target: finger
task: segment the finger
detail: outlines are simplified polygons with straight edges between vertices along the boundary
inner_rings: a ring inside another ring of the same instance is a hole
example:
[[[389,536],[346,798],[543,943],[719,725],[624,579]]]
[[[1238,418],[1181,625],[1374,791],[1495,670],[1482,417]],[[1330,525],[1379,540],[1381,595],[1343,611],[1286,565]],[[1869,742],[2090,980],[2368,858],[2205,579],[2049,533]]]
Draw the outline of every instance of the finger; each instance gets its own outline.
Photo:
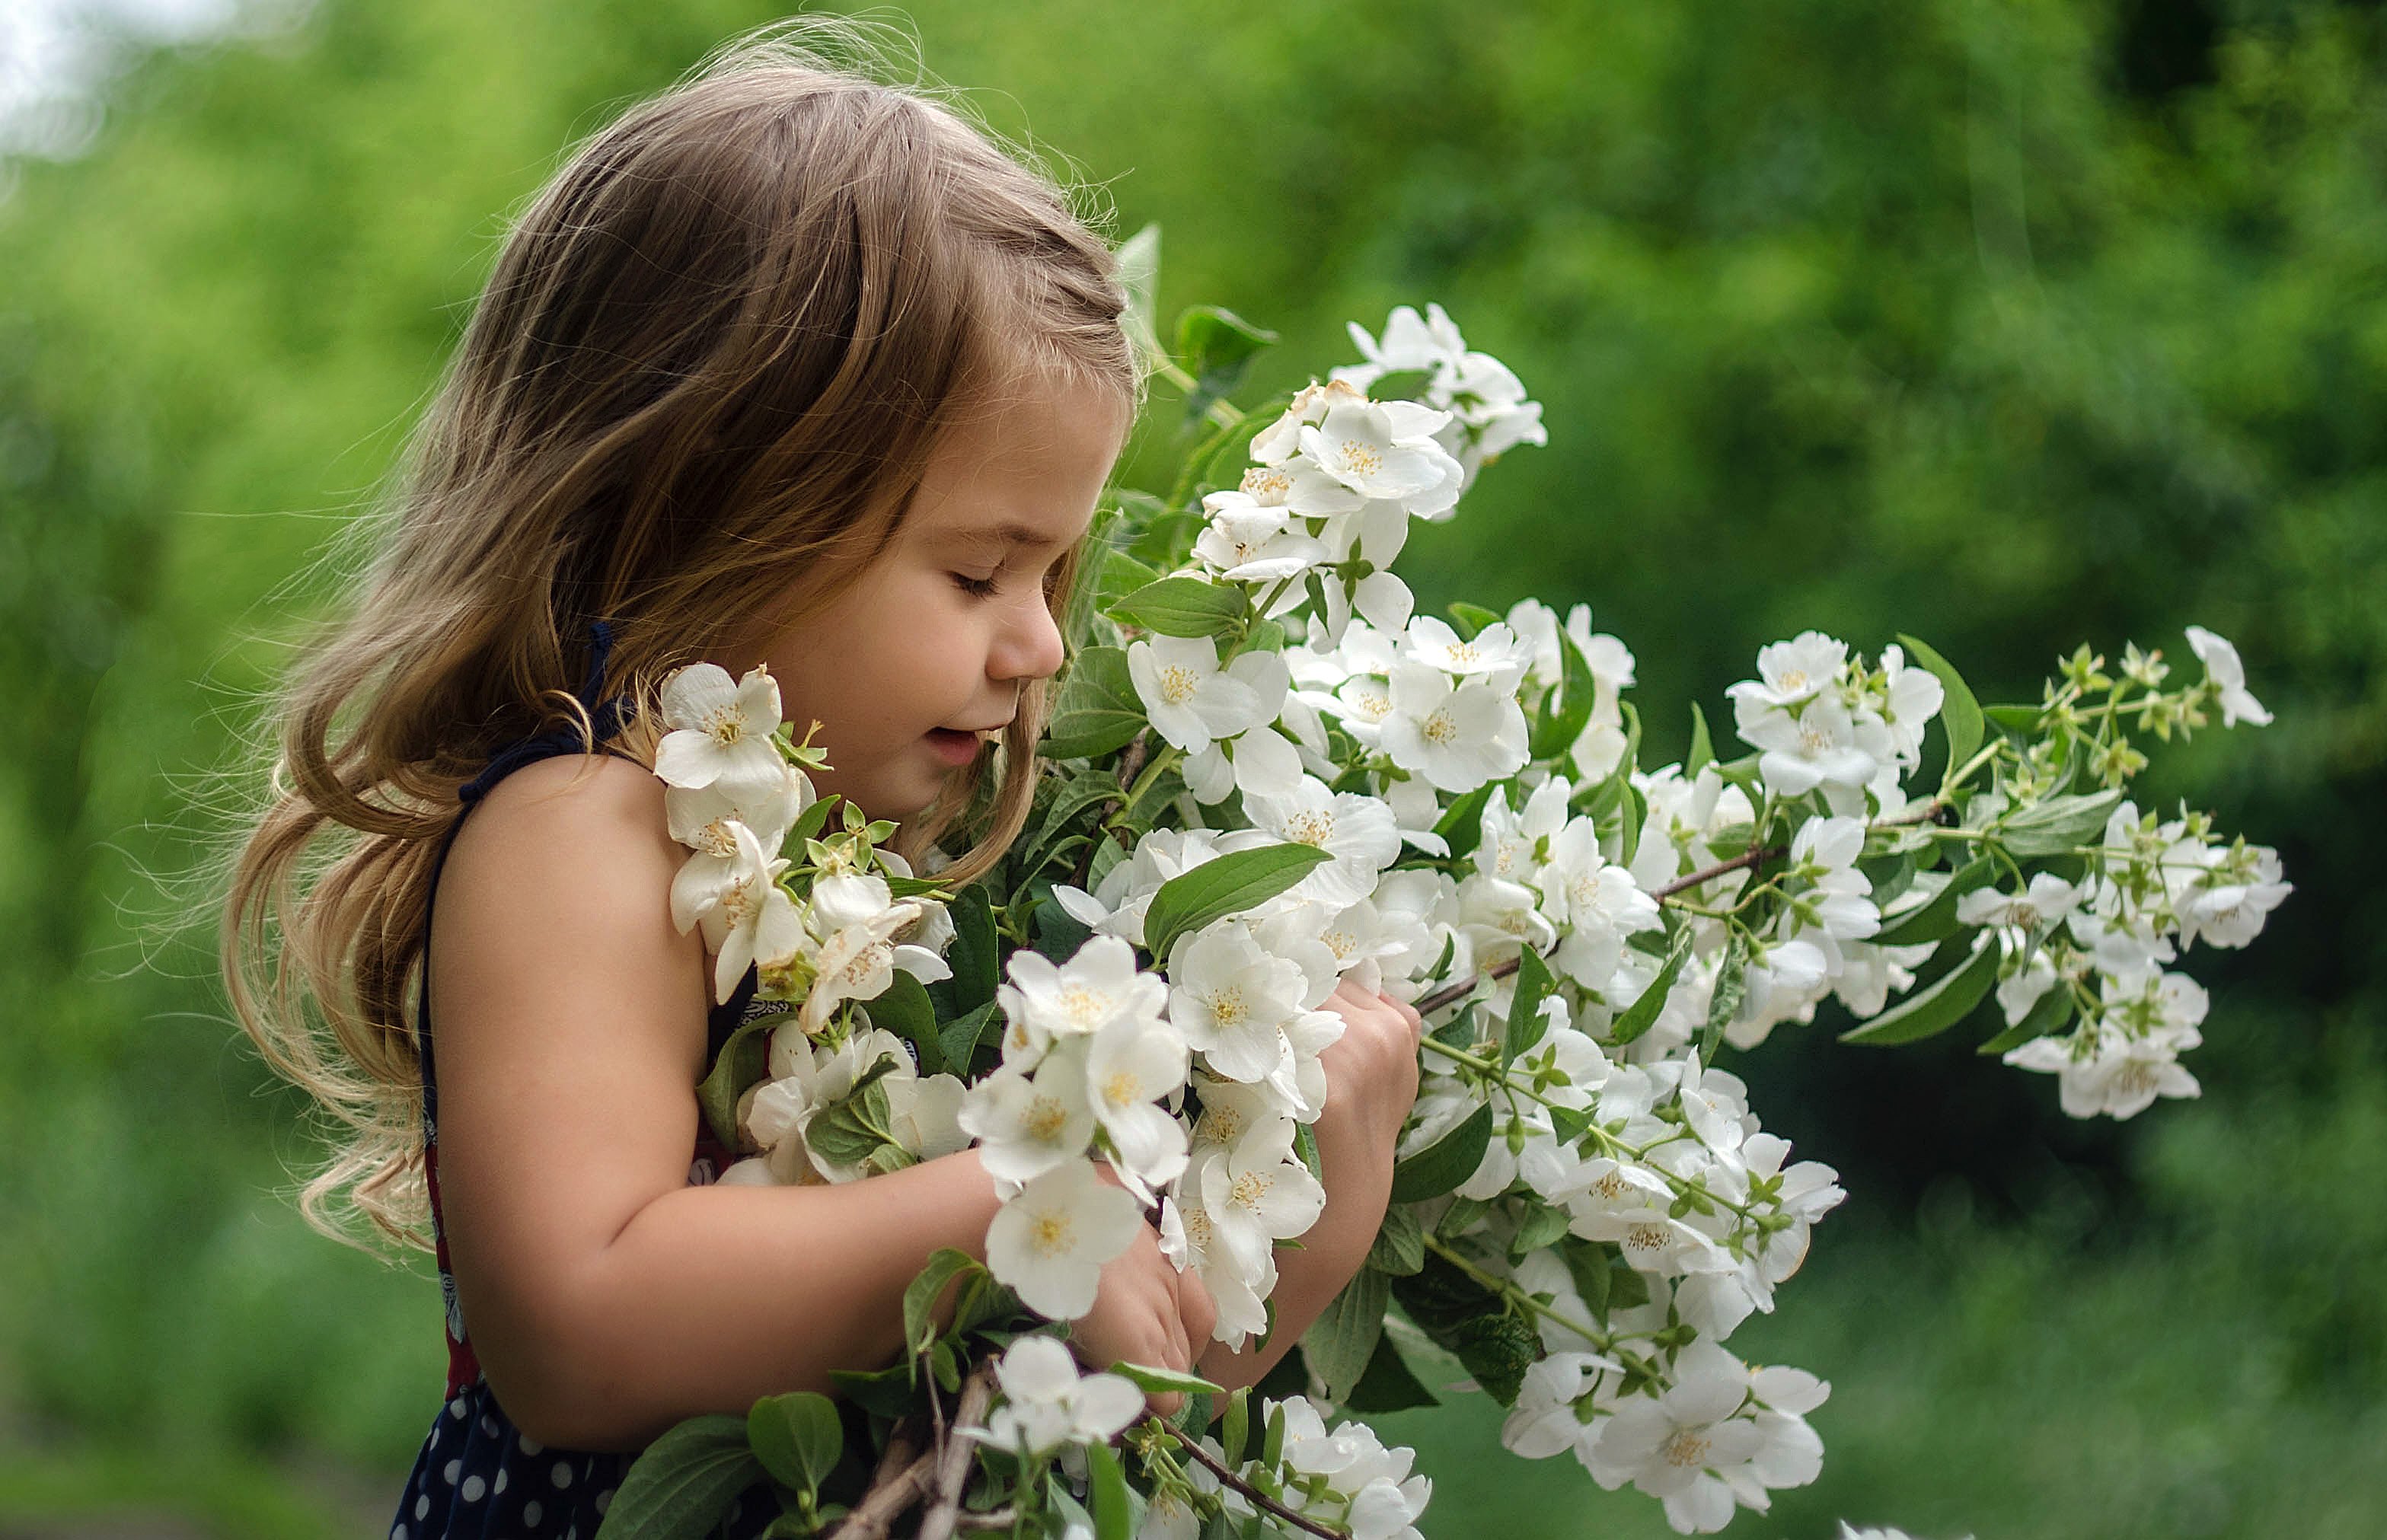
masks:
[[[1413,1005],[1380,990],[1377,996],[1396,1012],[1408,1029],[1413,1048],[1423,1035],[1422,1016]]]
[[[1217,1304],[1198,1271],[1190,1268],[1179,1275],[1179,1311],[1189,1344],[1188,1369],[1196,1363],[1213,1338],[1218,1317]]]

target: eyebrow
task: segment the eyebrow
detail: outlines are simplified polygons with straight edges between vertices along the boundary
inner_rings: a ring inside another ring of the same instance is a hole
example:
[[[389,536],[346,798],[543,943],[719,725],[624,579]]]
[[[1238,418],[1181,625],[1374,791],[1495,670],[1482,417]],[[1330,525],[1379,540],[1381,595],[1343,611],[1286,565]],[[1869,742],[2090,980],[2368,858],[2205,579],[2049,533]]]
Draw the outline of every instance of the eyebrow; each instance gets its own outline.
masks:
[[[1065,543],[1054,539],[1044,532],[1017,522],[1006,522],[997,524],[953,531],[946,536],[949,541],[984,549],[1025,547],[1035,548],[1054,548]]]

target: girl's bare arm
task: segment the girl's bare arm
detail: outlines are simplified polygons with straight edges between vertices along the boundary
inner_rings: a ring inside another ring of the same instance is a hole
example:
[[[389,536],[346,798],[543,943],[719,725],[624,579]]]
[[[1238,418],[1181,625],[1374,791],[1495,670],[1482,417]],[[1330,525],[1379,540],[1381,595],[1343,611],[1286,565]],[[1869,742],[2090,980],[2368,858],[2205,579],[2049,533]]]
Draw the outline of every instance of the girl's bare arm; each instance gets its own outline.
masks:
[[[668,886],[686,852],[667,837],[659,781],[627,761],[535,763],[508,777],[460,831],[434,904],[431,983],[437,1056],[443,1208],[460,1304],[492,1387],[526,1434],[563,1447],[636,1448],[687,1415],[742,1411],[759,1395],[828,1387],[828,1370],[889,1363],[901,1349],[901,1292],[934,1250],[950,1245],[980,1256],[996,1194],[974,1150],[854,1184],[796,1188],[686,1186],[700,1114],[691,1090],[704,1069],[710,966],[698,935],[679,935],[668,917]],[[1155,1241],[1105,1268],[1096,1313],[1079,1324],[1089,1351],[1183,1367],[1191,1354],[1178,1311],[1178,1286]]]

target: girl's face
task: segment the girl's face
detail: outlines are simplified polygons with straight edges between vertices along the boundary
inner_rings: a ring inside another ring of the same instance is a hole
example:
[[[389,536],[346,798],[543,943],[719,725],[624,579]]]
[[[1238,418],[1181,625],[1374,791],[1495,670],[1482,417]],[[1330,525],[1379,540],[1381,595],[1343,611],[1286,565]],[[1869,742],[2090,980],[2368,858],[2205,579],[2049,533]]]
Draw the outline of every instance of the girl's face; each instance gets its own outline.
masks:
[[[954,770],[969,762],[1013,717],[1025,684],[1058,671],[1064,645],[1047,598],[1062,560],[1085,533],[1129,424],[1123,403],[1086,387],[1045,384],[991,415],[956,427],[937,446],[894,542],[839,598],[794,621],[748,633],[723,663],[733,675],[764,662],[779,683],[784,713],[799,736],[815,718],[831,767],[813,777],[821,793],[841,793],[873,817],[902,819],[928,806]]]

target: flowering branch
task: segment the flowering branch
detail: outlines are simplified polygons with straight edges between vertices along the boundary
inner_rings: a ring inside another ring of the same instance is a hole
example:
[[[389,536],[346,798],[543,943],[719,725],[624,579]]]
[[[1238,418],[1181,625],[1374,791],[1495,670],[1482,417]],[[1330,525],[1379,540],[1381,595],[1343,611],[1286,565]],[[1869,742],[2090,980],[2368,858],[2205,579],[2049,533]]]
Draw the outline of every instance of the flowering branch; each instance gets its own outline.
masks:
[[[1161,1425],[1195,1460],[1208,1470],[1221,1483],[1236,1491],[1268,1513],[1323,1540],[1350,1540],[1349,1533],[1303,1515],[1265,1494],[1207,1451],[1195,1439],[1164,1419]]]

